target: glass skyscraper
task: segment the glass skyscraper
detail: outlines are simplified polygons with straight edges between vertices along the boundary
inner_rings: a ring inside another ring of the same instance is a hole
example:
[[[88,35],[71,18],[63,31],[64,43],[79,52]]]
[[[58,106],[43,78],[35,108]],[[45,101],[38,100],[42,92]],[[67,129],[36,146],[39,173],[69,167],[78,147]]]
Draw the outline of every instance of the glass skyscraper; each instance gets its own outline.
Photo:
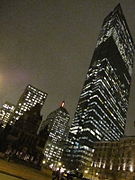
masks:
[[[120,4],[115,7],[115,8],[104,20],[101,30],[92,59],[82,90],[76,110],[74,120],[70,130],[70,132],[68,148],[65,150],[68,161],[68,165],[72,168],[78,168],[83,169],[90,161],[92,154],[93,150],[93,142],[100,141],[108,141],[119,140],[123,136],[124,132],[127,115],[131,77],[133,65],[134,53],[134,44],[121,8]]]
[[[2,125],[2,126],[4,129],[9,121],[11,124],[12,124],[12,120],[11,123],[10,120],[10,119],[13,114],[15,109],[15,105],[12,104],[8,102],[5,102],[2,106],[2,108],[0,108],[0,121]]]
[[[65,142],[67,140],[69,131],[69,123],[70,117],[68,112],[65,108],[64,106],[64,102],[63,101],[61,105],[59,108],[52,112],[48,115],[46,120],[41,123],[40,131],[44,130],[42,129],[47,129],[49,133],[48,132],[48,137],[45,145],[44,152],[44,157],[46,161],[47,164],[49,165],[53,164],[54,167],[57,166],[61,159],[62,154]]]
[[[42,107],[47,97],[47,93],[44,92],[38,89],[31,85],[28,85],[25,89],[18,102],[15,109],[12,121],[13,121],[13,123],[21,117],[19,116],[21,116],[27,111],[32,109],[30,108],[37,106],[35,105],[40,104]]]

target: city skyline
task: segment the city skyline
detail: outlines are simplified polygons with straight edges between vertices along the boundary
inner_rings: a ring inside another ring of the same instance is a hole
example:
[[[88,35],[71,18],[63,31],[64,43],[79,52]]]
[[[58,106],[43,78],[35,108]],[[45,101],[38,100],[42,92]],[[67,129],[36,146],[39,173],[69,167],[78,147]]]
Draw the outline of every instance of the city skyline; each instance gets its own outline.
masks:
[[[60,3],[62,2],[48,1],[39,3],[37,7],[37,2],[31,3],[13,1],[15,3],[6,3],[2,2],[1,8],[2,8],[0,19],[1,27],[1,31],[0,35],[1,41],[1,49],[0,54],[2,62],[1,63],[1,106],[6,100],[16,105],[16,103],[24,89],[25,86],[29,83],[42,90],[48,93],[48,97],[44,107],[43,115],[47,116],[63,99],[66,103],[66,107],[73,118],[78,98],[82,88],[84,79],[95,47],[95,44],[100,27],[104,17],[117,5],[119,1],[112,1],[108,4],[103,0],[102,3],[99,1],[90,2],[86,1],[84,2],[80,1],[70,2],[66,4],[66,2]],[[134,39],[135,33],[133,28],[135,24],[133,21],[134,17],[133,13],[135,4],[134,1],[120,1],[124,13],[133,37]],[[133,107],[134,103],[132,101],[132,106],[129,112],[129,119],[132,119],[134,114]],[[135,99],[132,90],[130,99]],[[135,81],[132,81],[131,89],[134,89],[133,85]],[[56,4],[58,8],[54,8]],[[129,126],[132,127],[133,123]]]

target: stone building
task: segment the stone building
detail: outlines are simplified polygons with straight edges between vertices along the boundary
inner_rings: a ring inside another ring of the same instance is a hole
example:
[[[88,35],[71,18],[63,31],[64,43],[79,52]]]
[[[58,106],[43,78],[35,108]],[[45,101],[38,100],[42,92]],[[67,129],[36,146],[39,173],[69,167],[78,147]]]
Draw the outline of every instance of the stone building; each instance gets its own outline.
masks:
[[[125,180],[123,179],[130,180],[134,180],[135,178],[135,137],[123,137],[125,138],[121,138],[120,141],[108,142],[99,142],[95,143],[94,149],[95,149],[93,156],[93,160],[91,166],[89,170],[90,177],[94,180],[100,180],[98,179],[105,180],[105,179],[112,180]]]

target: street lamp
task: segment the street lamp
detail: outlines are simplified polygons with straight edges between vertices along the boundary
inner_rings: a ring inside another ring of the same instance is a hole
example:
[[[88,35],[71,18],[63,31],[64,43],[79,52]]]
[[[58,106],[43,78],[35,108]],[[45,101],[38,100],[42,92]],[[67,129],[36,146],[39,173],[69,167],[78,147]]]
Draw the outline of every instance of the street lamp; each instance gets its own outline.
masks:
[[[87,174],[88,172],[88,170],[85,170],[84,173]]]
[[[42,164],[45,164],[47,162],[44,160],[43,159]]]
[[[58,163],[59,168],[62,164],[61,162],[58,162]]]

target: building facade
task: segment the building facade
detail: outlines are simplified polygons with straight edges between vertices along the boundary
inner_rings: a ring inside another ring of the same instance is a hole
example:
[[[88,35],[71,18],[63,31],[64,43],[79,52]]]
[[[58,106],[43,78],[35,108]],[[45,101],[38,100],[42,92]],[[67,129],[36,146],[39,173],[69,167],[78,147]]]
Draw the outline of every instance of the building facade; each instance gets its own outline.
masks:
[[[68,136],[69,128],[69,121],[70,119],[69,114],[65,108],[64,107],[64,102],[63,102],[60,107],[48,115],[46,120],[43,122],[42,123],[40,131],[41,131],[45,128],[48,129],[48,133],[49,132],[47,141],[45,145],[44,151],[44,155],[46,163],[49,165],[53,164],[54,166],[58,164],[61,160],[61,158],[65,142]]]
[[[8,102],[5,102],[2,106],[2,108],[0,110],[0,120],[3,128],[5,128],[7,124],[10,120],[10,119],[13,114],[15,109],[15,105],[12,104]],[[12,124],[12,120],[10,123]]]
[[[14,122],[20,118],[20,115],[21,117],[24,113],[25,112],[29,110],[33,107],[37,105],[38,104],[40,104],[42,107],[47,97],[47,93],[44,92],[36,88],[31,85],[28,85],[25,89],[18,102],[16,106],[14,114],[12,120]]]
[[[128,104],[132,70],[133,66],[134,52],[134,44],[121,8],[120,3],[104,20],[94,53],[92,59],[82,90],[76,110],[74,118],[73,123],[70,130],[70,135],[68,148],[66,150],[67,156],[70,161],[70,167],[77,168],[83,169],[88,163],[92,157],[93,149],[93,142],[100,141],[106,141],[119,140],[123,136],[124,132],[127,115]]]
[[[127,179],[130,180],[134,180],[135,178],[135,150],[134,152],[135,146],[135,137],[123,137],[125,138],[121,138],[120,141],[108,142],[99,142],[95,143],[94,148],[95,150],[93,155],[93,159],[90,167],[89,170],[88,176],[92,178],[94,180],[99,180],[109,179],[114,180],[112,179],[119,180]]]

